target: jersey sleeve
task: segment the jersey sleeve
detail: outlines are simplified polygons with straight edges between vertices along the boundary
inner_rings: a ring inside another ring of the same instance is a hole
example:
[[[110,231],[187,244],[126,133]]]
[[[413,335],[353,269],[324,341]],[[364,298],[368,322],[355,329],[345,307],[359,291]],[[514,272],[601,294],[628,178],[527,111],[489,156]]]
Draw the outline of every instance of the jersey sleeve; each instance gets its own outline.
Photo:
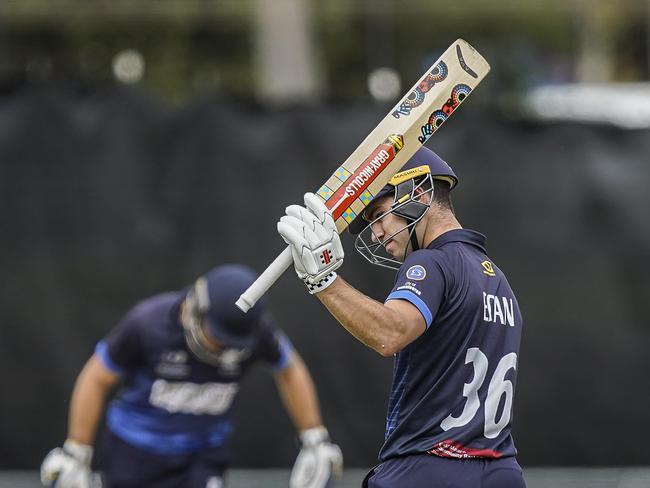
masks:
[[[115,373],[121,375],[134,368],[140,364],[142,356],[141,344],[139,331],[137,326],[138,322],[136,313],[131,311],[95,346],[95,353],[106,368]]]
[[[263,322],[261,329],[260,338],[258,345],[258,351],[259,357],[270,365],[274,370],[278,371],[283,369],[288,366],[293,348],[292,344],[290,340],[283,331],[276,327],[272,320],[267,317]]]
[[[438,311],[444,297],[446,286],[446,282],[441,263],[429,249],[415,252],[408,256],[404,263],[400,268],[393,288],[385,301],[401,299],[409,302],[419,310],[425,320],[427,331]]]

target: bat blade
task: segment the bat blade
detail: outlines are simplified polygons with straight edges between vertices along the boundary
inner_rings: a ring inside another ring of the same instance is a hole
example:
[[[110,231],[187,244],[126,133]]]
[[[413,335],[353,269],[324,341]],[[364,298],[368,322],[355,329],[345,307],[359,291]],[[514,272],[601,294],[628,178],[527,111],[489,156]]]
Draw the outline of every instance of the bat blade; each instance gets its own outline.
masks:
[[[342,164],[334,172],[316,192],[332,212],[339,233],[343,232],[347,227],[365,208],[390,179],[441,126],[476,87],[490,70],[489,64],[471,45],[459,38],[439,58]],[[238,300],[235,304],[246,313],[292,263],[290,249],[286,248]]]
[[[455,111],[490,70],[489,63],[465,40],[460,39],[453,43],[355,150],[348,158],[317,191],[332,211],[340,234],[356,216],[361,213],[388,181],[438,129]]]

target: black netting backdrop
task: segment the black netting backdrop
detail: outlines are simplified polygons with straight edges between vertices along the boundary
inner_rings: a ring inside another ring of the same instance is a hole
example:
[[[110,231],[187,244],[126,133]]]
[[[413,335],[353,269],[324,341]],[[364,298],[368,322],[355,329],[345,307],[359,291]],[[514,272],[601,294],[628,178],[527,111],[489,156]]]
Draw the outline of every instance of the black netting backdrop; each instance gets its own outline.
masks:
[[[274,226],[286,205],[300,200],[303,192],[317,187],[385,114],[389,107],[349,106],[292,109],[272,112],[206,97],[182,108],[168,108],[138,92],[109,88],[50,87],[30,88],[0,97],[0,301],[0,379],[0,469],[36,468],[46,452],[65,437],[68,400],[75,377],[96,343],[130,306],[147,295],[183,286],[216,263],[240,261],[262,270],[283,247]],[[454,195],[460,222],[487,234],[490,255],[504,270],[517,293],[525,320],[515,412],[516,438],[522,464],[648,464],[650,459],[644,440],[650,436],[647,352],[650,347],[650,217],[650,132],[567,125],[536,125],[499,119],[468,104],[428,144],[452,165],[462,181]],[[343,447],[349,467],[373,465],[381,441],[392,364],[350,338],[303,288],[292,273],[287,273],[269,294],[275,315],[309,365],[318,387],[324,417],[334,439]],[[271,375],[261,367],[244,382],[234,446],[239,467],[288,466],[297,452],[295,437],[275,391]],[[391,272],[373,268],[354,253],[348,235],[343,241],[348,252],[342,275],[371,296],[381,299],[392,284]]]

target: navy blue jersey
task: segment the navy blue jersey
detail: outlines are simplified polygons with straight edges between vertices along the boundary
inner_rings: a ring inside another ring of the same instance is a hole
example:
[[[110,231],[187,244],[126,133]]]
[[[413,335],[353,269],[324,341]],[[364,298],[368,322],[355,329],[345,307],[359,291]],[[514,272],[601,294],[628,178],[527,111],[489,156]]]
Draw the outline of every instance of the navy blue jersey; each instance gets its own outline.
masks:
[[[107,409],[107,425],[112,432],[130,444],[158,454],[181,454],[195,452],[206,447],[225,445],[232,431],[232,413],[242,376],[255,361],[262,360],[281,370],[288,364],[291,348],[288,338],[274,326],[270,317],[265,317],[257,333],[255,346],[248,350],[226,350],[220,366],[209,365],[196,359],[186,345],[183,329],[179,321],[180,305],[185,295],[181,291],[154,296],[136,305],[96,347],[96,353],[106,368],[123,376],[123,386]]]
[[[451,458],[494,458],[514,456],[516,452],[511,435],[512,408],[522,324],[522,319],[516,299],[504,275],[485,253],[485,237],[474,231],[461,229],[446,232],[433,241],[427,248],[411,253],[399,270],[395,285],[387,300],[403,299],[415,305],[425,318],[427,329],[423,334],[396,355],[393,382],[389,402],[385,441],[380,453],[380,461],[405,454],[428,453]]]

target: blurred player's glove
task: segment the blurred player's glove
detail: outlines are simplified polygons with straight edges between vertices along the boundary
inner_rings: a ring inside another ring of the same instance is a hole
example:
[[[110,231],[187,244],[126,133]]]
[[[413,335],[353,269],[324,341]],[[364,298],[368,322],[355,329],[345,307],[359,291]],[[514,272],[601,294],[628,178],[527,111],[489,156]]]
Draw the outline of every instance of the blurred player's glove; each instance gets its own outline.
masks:
[[[333,283],[336,278],[335,270],[341,266],[343,262],[344,253],[336,227],[330,211],[319,197],[312,193],[306,193],[304,197],[305,207],[297,205],[292,205],[286,208],[286,215],[281,218],[277,226],[278,231],[285,241],[291,247],[296,273],[305,283],[310,293],[314,294],[323,290]]]
[[[90,467],[93,453],[93,447],[70,440],[66,440],[62,448],[56,448],[49,452],[42,463],[40,471],[41,481],[44,486],[60,488],[101,488],[101,483],[99,477],[93,474]]]
[[[340,478],[343,468],[343,457],[340,448],[336,445],[330,442],[326,428],[321,426],[306,430],[301,434],[302,448],[296,460],[291,473],[289,488],[326,488],[333,474]]]

